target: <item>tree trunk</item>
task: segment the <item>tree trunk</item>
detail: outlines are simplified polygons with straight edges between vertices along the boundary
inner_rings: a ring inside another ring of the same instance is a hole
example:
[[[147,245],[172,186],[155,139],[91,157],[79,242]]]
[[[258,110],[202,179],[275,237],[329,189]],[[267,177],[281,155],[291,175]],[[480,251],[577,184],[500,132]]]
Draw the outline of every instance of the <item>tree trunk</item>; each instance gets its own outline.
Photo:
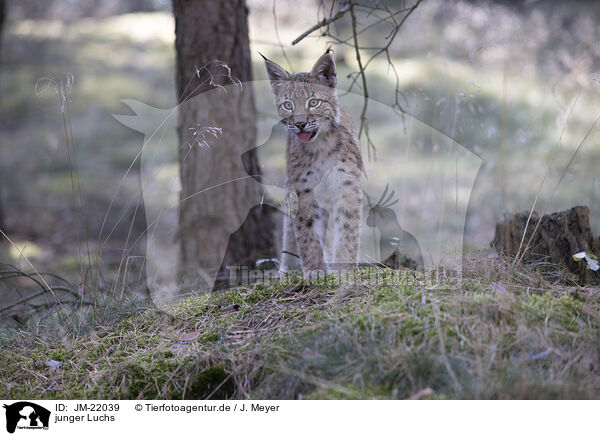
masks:
[[[264,208],[259,207],[263,187],[247,180],[234,181],[247,173],[242,162],[242,153],[247,167],[258,175],[259,169],[256,152],[244,153],[256,146],[256,118],[254,97],[251,84],[252,77],[247,18],[247,8],[244,0],[172,0],[176,26],[176,78],[179,101],[186,101],[180,106],[178,123],[181,189],[179,216],[180,255],[178,277],[182,282],[192,286],[213,286],[205,272],[215,276],[222,262],[228,266],[253,266],[257,259],[272,254],[273,244],[271,218]],[[220,127],[223,134],[209,147],[188,146],[190,128],[197,126]],[[214,85],[228,86],[232,83],[216,60],[224,62],[231,70],[231,74],[243,83],[243,91],[237,86],[229,87],[226,94]],[[213,84],[209,84],[210,73],[222,75],[213,77]],[[186,198],[208,188],[206,192]],[[196,67],[200,69],[199,78]]]
[[[594,236],[590,227],[589,216],[589,208],[582,206],[577,206],[571,209],[546,215],[541,218],[534,211],[527,227],[525,237],[523,238],[529,212],[522,212],[505,218],[496,225],[495,237],[491,244],[500,254],[515,257],[521,245],[520,255],[524,252],[523,259],[525,263],[535,264],[539,272],[552,281],[557,278],[561,281],[566,277],[556,270],[557,265],[578,276],[583,284],[600,284],[600,274],[589,269],[585,260],[577,262],[573,259],[573,255],[580,252],[586,252],[596,255],[600,255],[600,239]]]
[[[2,43],[3,27],[5,19],[5,0],[0,0],[0,69],[2,65]],[[2,198],[2,181],[0,178],[0,229],[3,229],[3,220],[4,214]],[[0,236],[0,243],[2,242],[3,238]]]

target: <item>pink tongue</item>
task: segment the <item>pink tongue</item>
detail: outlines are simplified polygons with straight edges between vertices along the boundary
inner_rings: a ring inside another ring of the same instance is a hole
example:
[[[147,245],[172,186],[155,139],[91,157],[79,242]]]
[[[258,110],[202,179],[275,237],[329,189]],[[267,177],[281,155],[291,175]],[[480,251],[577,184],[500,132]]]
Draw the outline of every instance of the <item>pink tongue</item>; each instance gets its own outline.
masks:
[[[299,140],[303,142],[307,142],[310,138],[312,134],[311,132],[306,132],[304,133],[298,133],[297,136]]]

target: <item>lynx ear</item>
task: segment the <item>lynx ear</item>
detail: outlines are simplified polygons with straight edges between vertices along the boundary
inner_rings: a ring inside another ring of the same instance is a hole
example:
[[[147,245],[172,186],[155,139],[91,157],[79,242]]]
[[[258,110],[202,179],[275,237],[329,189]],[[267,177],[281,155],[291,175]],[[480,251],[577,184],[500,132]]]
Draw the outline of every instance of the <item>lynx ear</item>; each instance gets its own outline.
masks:
[[[336,66],[332,55],[329,50],[319,58],[313,67],[310,74],[314,78],[320,83],[329,87],[334,88],[337,82]]]
[[[272,87],[274,91],[280,82],[284,81],[289,79],[289,73],[280,66],[272,61],[268,59],[260,53],[259,54],[263,57],[265,64],[266,71]]]

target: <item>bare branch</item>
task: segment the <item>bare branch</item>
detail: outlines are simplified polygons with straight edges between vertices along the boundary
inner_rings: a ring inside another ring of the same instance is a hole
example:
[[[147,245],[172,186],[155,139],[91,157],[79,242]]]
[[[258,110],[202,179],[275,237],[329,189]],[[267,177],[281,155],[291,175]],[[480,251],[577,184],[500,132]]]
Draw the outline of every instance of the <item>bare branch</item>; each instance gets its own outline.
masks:
[[[400,79],[390,52],[392,45],[401,28],[408,18],[424,0],[415,0],[410,8],[405,5],[395,10],[391,8],[383,1],[376,2],[375,5],[365,5],[356,0],[346,0],[343,8],[335,15],[328,19],[324,19],[296,40],[296,42],[318,28],[331,24],[345,9],[351,14],[351,36],[342,36],[335,34],[328,25],[322,35],[331,39],[334,44],[351,47],[354,51],[358,66],[357,70],[349,74],[350,84],[344,93],[351,93],[355,85],[361,85],[364,100],[360,118],[359,138],[366,138],[369,161],[375,158],[375,147],[369,135],[367,111],[369,95],[367,79],[367,71],[373,60],[383,54],[387,61],[395,79],[395,87],[393,108],[404,118],[404,111],[400,99],[405,98],[400,89]],[[359,39],[360,35],[379,25],[392,27],[385,37],[380,46],[362,46]],[[373,17],[376,21],[364,26],[359,26],[357,16],[366,12],[366,17]],[[372,52],[367,55],[364,51]],[[333,1],[332,7],[337,2]],[[398,17],[402,14],[402,18]]]
[[[313,32],[336,21],[344,16],[351,9],[350,2],[341,8],[335,15],[328,17],[330,18],[325,18],[320,22],[316,24],[303,33],[292,42],[292,45],[296,45],[298,43]]]
[[[362,63],[357,33],[357,24],[356,15],[354,9],[354,4],[351,0],[349,3],[351,17],[353,38],[356,57],[359,69],[359,74],[362,79],[363,89],[363,106],[360,118],[361,122],[358,137],[360,138],[363,131],[368,129],[366,116],[368,105],[368,100],[369,96],[368,92],[366,74]],[[372,143],[368,139],[368,154],[370,159],[371,152],[370,152]]]
[[[377,52],[373,55],[370,58],[365,65],[365,69],[370,64],[373,59],[381,54],[388,51],[396,36],[398,32],[404,23],[412,13],[419,5],[423,0],[417,0],[417,2],[411,7],[403,18],[393,30],[385,39],[389,39],[388,43]]]

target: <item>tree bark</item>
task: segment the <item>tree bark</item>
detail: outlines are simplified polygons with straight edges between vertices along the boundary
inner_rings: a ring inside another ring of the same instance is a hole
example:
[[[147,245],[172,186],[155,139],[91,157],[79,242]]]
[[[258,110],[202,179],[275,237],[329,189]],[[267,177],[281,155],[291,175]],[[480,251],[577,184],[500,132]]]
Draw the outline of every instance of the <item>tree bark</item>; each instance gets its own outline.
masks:
[[[5,0],[0,0],[0,69],[2,65],[2,45],[3,27],[5,19]],[[0,180],[0,229],[3,229],[3,222],[4,214],[2,198],[2,180]],[[3,238],[0,237],[0,243],[2,242]]]
[[[243,158],[247,167],[260,174],[256,152],[244,153],[256,146],[256,112],[251,83],[252,77],[247,18],[248,11],[244,0],[226,0],[217,2],[209,0],[172,0],[176,26],[176,78],[179,101],[186,100],[179,108],[178,130],[179,138],[180,176],[182,185],[179,221],[180,255],[178,277],[184,284],[213,286],[210,280],[203,280],[201,271],[209,265],[214,265],[214,258],[222,247],[229,247],[223,259],[218,259],[216,270],[222,262],[227,266],[253,266],[257,259],[273,254],[272,219],[263,207],[256,207],[262,195],[262,189],[259,184],[246,181],[232,181],[248,174],[244,171]],[[223,131],[216,143],[209,147],[186,146],[192,126],[220,127]],[[231,85],[231,79],[225,76],[214,76],[212,85],[208,83],[209,74],[222,73],[226,71],[213,61],[223,61],[231,70],[231,74],[243,83],[243,92],[236,86],[227,88],[227,94],[218,89],[214,85]],[[192,195],[213,186],[218,187],[188,199]],[[195,72],[200,68],[199,78]]]

